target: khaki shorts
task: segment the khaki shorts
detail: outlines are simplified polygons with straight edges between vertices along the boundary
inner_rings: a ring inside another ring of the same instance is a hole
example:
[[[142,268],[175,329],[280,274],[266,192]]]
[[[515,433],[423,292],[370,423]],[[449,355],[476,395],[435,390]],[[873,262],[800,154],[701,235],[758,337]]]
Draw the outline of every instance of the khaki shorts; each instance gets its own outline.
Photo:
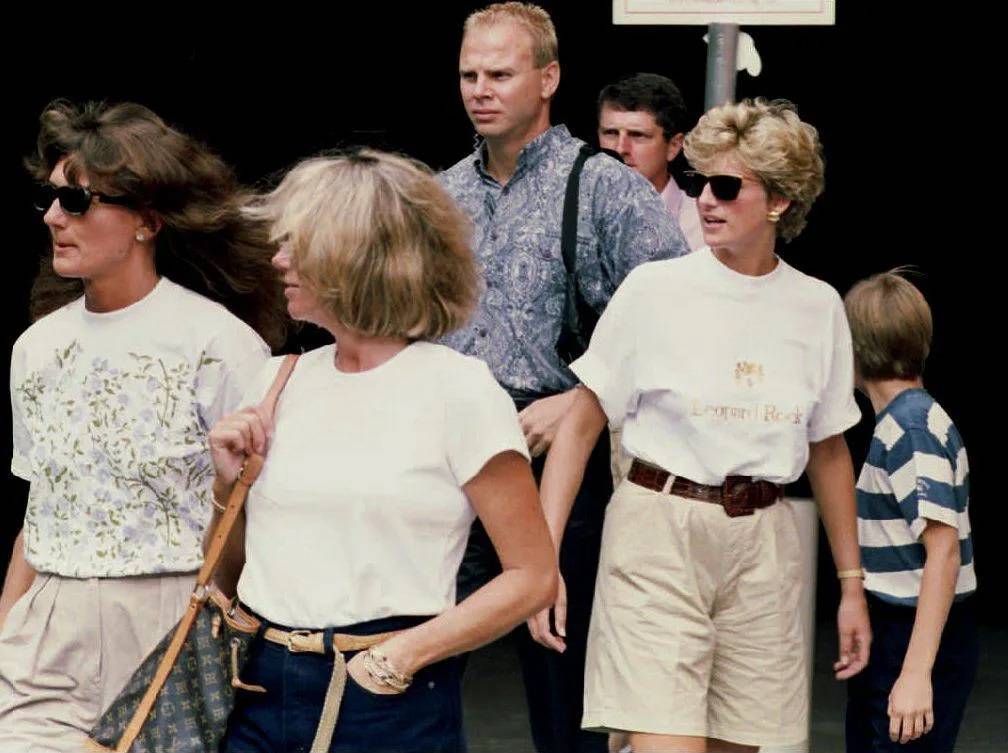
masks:
[[[103,710],[109,706],[140,663],[175,624],[187,606],[195,579],[195,574],[99,579],[75,579],[39,573],[29,591],[13,605],[0,632],[0,751],[26,753],[84,750],[85,738]]]
[[[798,529],[791,505],[786,500],[748,516],[729,518],[719,505],[663,494],[624,481],[616,491],[606,513],[599,570],[588,642],[583,728],[719,738],[744,745],[785,745],[803,740],[807,734],[808,688],[803,629],[800,613],[800,556]]]

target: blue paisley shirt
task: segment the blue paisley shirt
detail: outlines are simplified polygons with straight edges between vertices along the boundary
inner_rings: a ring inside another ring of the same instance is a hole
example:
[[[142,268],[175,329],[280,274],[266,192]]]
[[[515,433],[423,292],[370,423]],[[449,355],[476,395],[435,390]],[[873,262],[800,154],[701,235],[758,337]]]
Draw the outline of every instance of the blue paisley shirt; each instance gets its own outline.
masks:
[[[565,271],[561,249],[561,223],[567,179],[582,142],[558,124],[532,141],[520,153],[514,175],[502,186],[486,170],[482,142],[478,142],[475,152],[438,176],[444,186],[475,225],[473,245],[486,285],[478,308],[466,326],[446,336],[442,342],[463,353],[479,357],[488,364],[497,380],[511,392],[556,393],[575,387],[577,379],[556,354],[555,345],[560,333],[565,297]],[[689,251],[682,234],[656,191],[643,176],[606,155],[600,153],[587,159],[580,178],[577,241],[577,273],[582,296],[600,313],[626,275],[641,262],[679,256]]]

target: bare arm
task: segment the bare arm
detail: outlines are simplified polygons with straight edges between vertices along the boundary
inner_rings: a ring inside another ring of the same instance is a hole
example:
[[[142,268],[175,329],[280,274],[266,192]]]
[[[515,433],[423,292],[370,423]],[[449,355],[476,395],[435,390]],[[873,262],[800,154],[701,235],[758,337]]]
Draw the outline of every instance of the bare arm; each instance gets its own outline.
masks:
[[[529,447],[530,454],[534,457],[538,456],[547,451],[554,440],[557,431],[576,394],[576,388],[562,393],[537,400],[529,405],[518,414],[519,421]]]
[[[213,486],[213,495],[217,504],[225,505],[245,458],[252,453],[264,453],[266,449],[266,438],[271,425],[259,408],[248,408],[221,419],[209,432],[209,444],[216,475]],[[244,510],[236,521],[224,549],[214,576],[215,582],[225,594],[235,594],[245,558],[244,548],[246,516]],[[212,534],[220,520],[221,512],[215,507],[203,541],[204,554],[207,550]]]
[[[558,558],[564,532],[576,496],[582,482],[586,465],[601,432],[606,427],[607,419],[595,394],[589,389],[579,386],[575,391],[573,402],[559,428],[547,457],[540,489],[543,509],[554,547],[554,556]],[[566,616],[566,597],[564,585],[561,580],[554,612],[556,635],[550,630],[549,609],[542,610],[528,620],[528,627],[534,639],[545,646],[561,652],[565,650]]]
[[[838,570],[860,569],[860,553],[857,535],[857,523],[852,461],[843,435],[839,434],[810,445],[809,460],[806,469],[828,537],[835,565]],[[846,679],[856,674],[867,665],[871,635],[862,578],[846,578],[841,581],[841,597],[838,615],[839,649],[840,658],[834,665],[837,679]]]
[[[890,737],[904,744],[930,731],[934,723],[931,675],[942,634],[955,594],[960,565],[959,533],[957,529],[939,522],[929,521],[922,535],[926,556],[914,625],[900,675],[893,687],[889,701]]]
[[[35,577],[36,573],[24,558],[23,528],[15,540],[0,599],[0,627],[2,627],[11,608],[18,599],[28,591]]]
[[[557,570],[529,464],[517,453],[509,451],[494,456],[463,488],[493,543],[502,565],[502,572],[464,601],[430,620],[395,636],[381,645],[381,650],[395,668],[408,675],[425,666],[447,657],[478,647],[503,634],[555,598]],[[368,687],[372,685],[356,657],[349,663],[348,670],[358,682]],[[375,687],[375,692],[388,692],[387,688]]]

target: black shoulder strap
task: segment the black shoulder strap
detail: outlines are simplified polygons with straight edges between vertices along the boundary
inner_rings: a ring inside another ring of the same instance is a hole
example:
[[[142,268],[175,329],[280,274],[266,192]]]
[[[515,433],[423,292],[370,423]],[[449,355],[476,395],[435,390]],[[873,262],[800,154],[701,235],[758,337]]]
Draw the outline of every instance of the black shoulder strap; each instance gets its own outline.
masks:
[[[565,267],[568,275],[574,275],[576,268],[577,230],[577,224],[579,205],[579,188],[581,171],[587,159],[594,153],[594,149],[588,144],[584,144],[578,152],[570,172],[567,183],[563,210],[561,232],[561,248]]]

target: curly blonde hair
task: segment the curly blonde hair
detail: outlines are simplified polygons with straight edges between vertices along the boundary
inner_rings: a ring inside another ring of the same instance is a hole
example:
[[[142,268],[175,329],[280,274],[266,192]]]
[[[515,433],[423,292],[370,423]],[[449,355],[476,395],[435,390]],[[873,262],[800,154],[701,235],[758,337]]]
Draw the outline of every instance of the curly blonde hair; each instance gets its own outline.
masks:
[[[704,115],[686,137],[684,147],[686,157],[693,167],[702,172],[711,170],[721,155],[730,151],[761,181],[768,192],[789,199],[791,203],[776,225],[777,234],[787,242],[798,236],[806,224],[806,217],[815,199],[822,193],[824,186],[824,162],[817,129],[800,119],[793,103],[786,100],[767,100],[759,98],[713,108]]]
[[[478,274],[470,245],[471,225],[424,164],[408,158],[371,149],[360,149],[336,155],[310,158],[293,167],[273,192],[259,198],[245,212],[270,223],[272,240],[290,244],[294,269],[341,325],[367,336],[435,339],[463,325],[479,299]]]

